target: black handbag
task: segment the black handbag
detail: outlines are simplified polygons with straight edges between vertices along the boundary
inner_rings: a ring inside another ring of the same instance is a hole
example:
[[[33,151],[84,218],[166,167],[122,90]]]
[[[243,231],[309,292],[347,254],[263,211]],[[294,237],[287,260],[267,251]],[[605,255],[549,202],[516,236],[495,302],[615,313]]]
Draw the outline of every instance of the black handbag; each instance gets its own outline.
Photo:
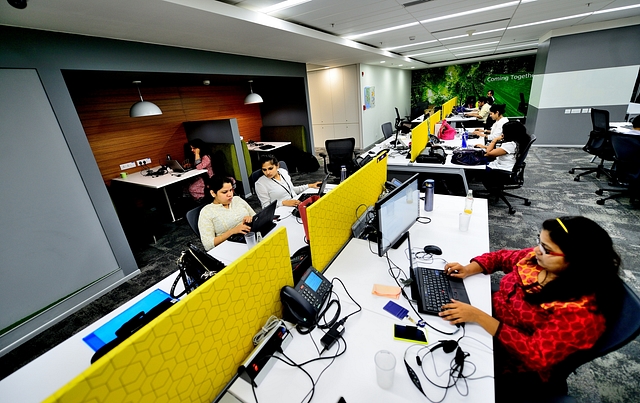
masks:
[[[191,292],[225,267],[225,264],[206,253],[201,250],[193,244],[189,244],[188,248],[182,252],[176,263],[180,271],[171,288],[170,292],[171,298],[178,298]],[[178,283],[182,279],[184,287],[184,291],[177,295],[175,293],[175,289]]]
[[[474,165],[485,165],[490,161],[485,155],[485,151],[481,149],[460,149],[453,151],[451,162],[454,164],[471,166]]]
[[[421,163],[425,163],[444,164],[446,161],[446,154],[443,148],[439,146],[434,146],[428,145],[422,153],[416,158],[416,162]]]

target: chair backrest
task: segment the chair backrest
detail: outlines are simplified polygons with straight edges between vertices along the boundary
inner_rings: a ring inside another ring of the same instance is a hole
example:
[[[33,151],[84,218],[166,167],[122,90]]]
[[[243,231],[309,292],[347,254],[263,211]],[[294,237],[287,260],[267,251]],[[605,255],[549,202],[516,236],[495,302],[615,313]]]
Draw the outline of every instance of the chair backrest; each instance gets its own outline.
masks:
[[[381,125],[381,127],[384,138],[385,139],[387,139],[393,135],[393,126],[391,122],[386,122]]]
[[[186,217],[187,221],[194,232],[199,238],[200,236],[198,225],[198,221],[201,210],[208,204],[205,203],[201,205],[191,210],[190,210],[186,213]]]
[[[355,138],[344,138],[342,139],[330,139],[325,141],[325,146],[329,160],[328,165],[328,170],[334,174],[339,175],[340,167],[344,164],[349,172],[353,170],[354,162]]]
[[[515,189],[521,187],[524,183],[524,172],[526,165],[525,161],[529,151],[532,145],[537,139],[535,135],[531,135],[530,141],[526,144],[524,148],[518,151],[518,153],[516,157],[516,161],[512,169],[509,181],[512,182],[507,184],[505,188],[511,189]]]
[[[622,282],[623,290],[624,293],[620,313],[617,318],[611,318],[607,328],[601,337],[591,349],[578,352],[567,358],[558,368],[560,377],[565,377],[582,365],[594,359],[605,355],[622,347],[640,335],[640,299],[631,289],[626,283]]]
[[[593,127],[593,131],[609,131],[609,111],[605,110],[598,109],[592,108],[591,111],[591,118]]]
[[[518,150],[518,154],[516,157],[516,161],[514,167],[512,171],[515,172],[518,170],[518,167],[524,164],[529,151],[532,145],[537,139],[535,135],[531,135],[531,139],[530,140],[524,148],[520,150]]]
[[[640,178],[640,147],[640,135],[616,133],[611,133],[611,142],[615,157],[615,170],[617,179],[621,182],[628,183],[637,183]]]

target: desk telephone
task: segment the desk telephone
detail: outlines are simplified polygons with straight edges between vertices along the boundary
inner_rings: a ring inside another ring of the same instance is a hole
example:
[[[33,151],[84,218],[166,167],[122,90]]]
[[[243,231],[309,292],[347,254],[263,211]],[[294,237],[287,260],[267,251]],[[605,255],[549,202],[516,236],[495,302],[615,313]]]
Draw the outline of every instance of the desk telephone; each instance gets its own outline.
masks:
[[[300,280],[293,288],[288,286],[282,288],[280,293],[283,306],[283,317],[284,319],[308,328],[317,325],[317,317],[323,305],[331,293],[332,285],[322,274],[313,267],[309,267]]]

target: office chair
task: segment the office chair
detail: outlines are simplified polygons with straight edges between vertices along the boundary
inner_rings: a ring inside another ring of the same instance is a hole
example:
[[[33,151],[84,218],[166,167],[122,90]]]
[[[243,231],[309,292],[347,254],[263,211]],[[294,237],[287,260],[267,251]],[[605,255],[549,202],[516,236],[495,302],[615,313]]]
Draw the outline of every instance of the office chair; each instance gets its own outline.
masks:
[[[396,116],[395,125],[394,125],[396,132],[400,131],[403,133],[408,133],[411,129],[411,121],[410,121],[408,116],[406,116],[404,120],[401,118],[397,107],[395,107]]]
[[[524,173],[526,165],[525,160],[531,146],[536,140],[535,136],[531,134],[531,139],[524,149],[519,151],[515,164],[511,171],[491,170],[483,181],[483,184],[490,193],[496,195],[505,202],[508,207],[509,214],[514,214],[516,210],[512,206],[505,196],[513,197],[524,200],[524,205],[528,207],[531,203],[527,198],[509,193],[504,190],[512,190],[521,188],[524,183]]]
[[[200,235],[198,225],[198,221],[201,210],[208,204],[204,203],[203,204],[191,210],[190,210],[186,213],[186,217],[187,221],[192,229],[196,235],[200,238]]]
[[[615,168],[613,171],[615,181],[623,185],[618,188],[600,188],[595,193],[602,196],[605,191],[611,194],[610,196],[597,200],[596,203],[603,206],[606,201],[614,198],[630,196],[630,202],[632,202],[640,200],[640,136],[631,134],[611,133],[611,141],[615,156]]]
[[[344,138],[342,139],[330,139],[325,141],[326,154],[322,153],[318,154],[323,158],[324,166],[324,170],[326,174],[331,173],[333,176],[340,177],[341,166],[345,166],[349,175],[357,169],[354,161],[355,157],[355,138]]]
[[[394,135],[394,130],[393,126],[391,122],[386,122],[381,125],[382,132],[385,140],[386,139],[387,139]]]
[[[250,188],[253,194],[254,192],[255,194],[255,185],[256,181],[263,175],[261,168],[252,172],[249,177]],[[279,161],[280,168],[282,168],[288,171],[289,172],[287,165],[284,161]]]
[[[640,299],[631,289],[626,283],[621,280],[623,296],[622,299],[622,306],[618,317],[610,319],[607,329],[596,343],[591,349],[577,352],[568,357],[554,369],[554,372],[549,383],[549,387],[552,392],[555,391],[556,396],[548,401],[557,401],[557,397],[565,397],[568,391],[566,380],[570,374],[574,372],[581,366],[595,359],[606,355],[626,345],[640,335]]]
[[[587,174],[595,172],[598,179],[602,173],[612,180],[611,169],[605,168],[604,161],[614,161],[613,147],[611,146],[609,126],[609,111],[592,108],[591,110],[592,130],[589,135],[588,141],[583,148],[583,150],[594,156],[591,161],[592,163],[595,159],[600,158],[600,163],[595,167],[579,167],[573,168],[568,172],[573,175],[576,170],[585,171],[573,177],[575,181],[580,181],[580,177]]]

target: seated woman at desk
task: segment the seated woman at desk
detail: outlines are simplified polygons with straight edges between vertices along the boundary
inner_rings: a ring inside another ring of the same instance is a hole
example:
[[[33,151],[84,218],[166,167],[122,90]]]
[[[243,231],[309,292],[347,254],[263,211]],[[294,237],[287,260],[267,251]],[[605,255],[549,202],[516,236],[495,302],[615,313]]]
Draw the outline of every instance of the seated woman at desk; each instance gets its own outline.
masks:
[[[246,201],[239,197],[234,197],[234,192],[231,178],[220,176],[213,176],[209,181],[209,192],[213,198],[213,202],[207,205],[201,210],[198,221],[198,226],[202,242],[205,250],[209,250],[228,239],[231,235],[248,233],[251,229],[247,224],[251,222],[255,212]]]
[[[510,120],[503,116],[505,112],[506,108],[506,104],[495,104],[490,106],[489,112],[489,116],[493,122],[490,129],[484,128],[475,129],[472,133],[479,136],[484,137],[486,136],[488,140],[492,140],[497,137],[502,133],[502,129],[504,125]],[[489,119],[486,119],[486,122],[489,122]]]
[[[277,206],[297,206],[301,202],[295,198],[308,188],[318,188],[322,182],[313,183],[306,185],[294,186],[287,171],[280,167],[278,159],[272,155],[269,154],[261,156],[260,160],[261,168],[263,175],[256,181],[255,185],[256,193],[260,201],[263,208],[277,199]]]
[[[522,149],[524,149],[531,139],[527,133],[525,127],[522,123],[514,121],[515,122],[507,122],[503,127],[500,135],[492,139],[488,145],[476,144],[475,147],[484,148],[486,157],[494,159],[486,165],[488,170],[498,170],[511,171],[515,165],[516,159]],[[501,141],[502,143],[498,148],[497,143]]]
[[[479,273],[490,274],[501,270],[505,273],[498,290],[492,296],[493,316],[470,305],[455,301],[443,306],[440,316],[453,324],[476,323],[494,337],[494,348],[496,391],[496,401],[513,401],[514,397],[549,391],[554,368],[571,354],[592,347],[605,330],[608,318],[621,309],[622,283],[618,276],[620,259],[607,232],[596,223],[586,217],[574,216],[547,220],[543,222],[536,247],[519,250],[502,250],[475,257],[467,266],[454,262],[446,264],[444,270],[447,275],[463,278]]]
[[[189,141],[190,148],[194,155],[194,169],[206,169],[209,178],[213,177],[216,173],[219,175],[226,175],[222,164],[217,164],[215,170],[214,170],[212,158],[207,150],[209,149],[203,140],[197,138]],[[202,201],[206,195],[205,182],[204,178],[198,177],[189,185],[188,190],[192,198],[197,201]],[[235,186],[235,180],[230,176],[231,181]]]

